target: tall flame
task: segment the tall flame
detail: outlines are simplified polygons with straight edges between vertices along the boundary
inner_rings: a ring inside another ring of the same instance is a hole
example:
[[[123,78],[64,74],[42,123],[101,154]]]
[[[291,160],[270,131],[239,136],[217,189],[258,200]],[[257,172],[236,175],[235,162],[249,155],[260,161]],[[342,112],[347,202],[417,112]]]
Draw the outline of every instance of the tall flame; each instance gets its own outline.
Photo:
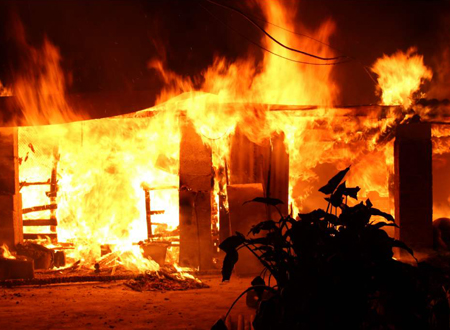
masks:
[[[433,74],[431,70],[423,64],[423,56],[416,53],[417,49],[413,47],[408,49],[406,53],[398,51],[391,56],[385,55],[374,63],[372,69],[378,76],[378,89],[381,95],[382,100],[382,104],[389,105],[401,105],[406,109],[410,107],[413,101],[415,94],[424,82],[431,79]]]

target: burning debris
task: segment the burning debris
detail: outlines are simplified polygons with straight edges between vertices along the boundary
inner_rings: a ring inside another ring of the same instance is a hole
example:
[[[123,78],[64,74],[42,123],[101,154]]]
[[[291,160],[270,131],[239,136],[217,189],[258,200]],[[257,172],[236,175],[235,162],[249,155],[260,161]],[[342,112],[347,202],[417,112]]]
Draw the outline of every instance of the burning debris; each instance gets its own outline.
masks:
[[[193,276],[187,273],[183,273],[174,267],[169,266],[160,269],[159,271],[153,272],[146,272],[133,279],[126,282],[125,285],[136,291],[142,292],[143,291],[165,291],[170,290],[177,291],[195,289],[208,288],[209,286]]]
[[[145,266],[145,271],[136,270],[137,261],[130,264],[130,252],[111,252],[104,255],[93,267],[87,267],[79,261],[67,267],[55,266],[59,255],[53,251],[39,244],[28,242],[17,247],[17,257],[12,255],[6,247],[2,247],[3,255],[0,259],[0,286],[9,287],[27,285],[41,285],[82,282],[106,282],[122,280],[128,280],[125,285],[137,291],[160,291],[196,289],[209,287],[190,273],[191,269],[168,265],[160,266],[153,260],[148,260]],[[137,275],[136,271],[142,273]]]

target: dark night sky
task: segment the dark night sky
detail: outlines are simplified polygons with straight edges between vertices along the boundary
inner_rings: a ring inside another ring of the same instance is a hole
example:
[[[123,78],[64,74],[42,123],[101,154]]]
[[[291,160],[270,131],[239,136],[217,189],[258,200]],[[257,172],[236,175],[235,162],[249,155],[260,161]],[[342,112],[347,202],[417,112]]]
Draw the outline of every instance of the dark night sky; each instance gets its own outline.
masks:
[[[197,75],[212,62],[215,54],[223,55],[231,59],[247,56],[248,52],[256,53],[260,51],[210,16],[199,6],[197,1],[182,0],[154,1],[127,0],[107,1],[103,0],[91,1],[76,0],[52,1],[33,0],[23,1],[0,1],[0,80],[7,84],[12,81],[14,71],[18,67],[16,43],[12,37],[11,13],[16,13],[25,27],[29,43],[37,46],[41,44],[45,34],[61,51],[64,71],[74,76],[68,93],[132,91],[146,91],[155,95],[161,86],[158,75],[147,67],[147,62],[159,54],[155,44],[162,44],[167,52],[168,66],[181,75]],[[424,55],[426,64],[432,66],[434,71],[443,65],[441,55],[445,47],[450,47],[450,1],[402,1],[398,0],[366,1],[309,0],[297,2],[299,7],[298,18],[308,27],[318,27],[321,21],[331,17],[338,27],[330,42],[334,46],[370,65],[384,53],[388,54],[414,46]],[[341,104],[365,104],[377,102],[374,85],[357,62],[335,67],[334,74],[341,88]],[[258,31],[242,18],[223,9],[204,4],[219,16],[254,40],[259,40],[261,35]],[[253,6],[247,6],[244,1],[220,1],[260,16]]]

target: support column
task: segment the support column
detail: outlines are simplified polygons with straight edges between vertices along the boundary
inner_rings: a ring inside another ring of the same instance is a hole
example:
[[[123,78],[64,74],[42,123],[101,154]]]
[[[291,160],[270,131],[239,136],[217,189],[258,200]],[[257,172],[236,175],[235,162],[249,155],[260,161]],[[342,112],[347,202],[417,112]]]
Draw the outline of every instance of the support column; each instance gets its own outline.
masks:
[[[278,206],[283,215],[287,215],[289,211],[289,157],[284,144],[284,134],[276,134],[272,136],[271,141],[269,139],[258,145],[248,139],[241,131],[238,126],[232,139],[230,173],[230,184],[238,184],[261,183],[264,189],[264,196],[280,199],[285,203]],[[267,216],[273,218],[273,220],[279,220],[279,215],[275,208],[271,207],[270,212]],[[269,171],[270,173],[270,183],[269,180]]]
[[[273,135],[271,140],[272,146],[272,151],[270,156],[270,197],[280,199],[284,204],[278,206],[278,207],[284,216],[288,215],[290,210],[289,209],[289,156],[284,143],[285,136],[283,132],[282,134]],[[279,215],[275,208],[271,207],[271,216],[273,220],[279,220]],[[264,183],[267,188],[268,173],[269,169],[266,169],[265,179]]]
[[[432,154],[431,131],[431,124],[423,123],[409,123],[411,124],[398,125],[394,147],[394,161],[395,211],[396,221],[400,228],[396,228],[395,237],[401,240],[414,249],[427,249],[432,247],[432,209],[433,205],[432,192]]]
[[[211,198],[213,178],[211,149],[203,144],[201,138],[196,132],[192,124],[186,120],[182,125],[182,135],[180,145],[180,168],[179,172],[180,180],[180,226],[180,264],[183,266],[198,267],[202,270],[212,269],[212,254],[213,250],[211,236]]]
[[[10,248],[14,248],[15,245],[23,241],[22,210],[22,204],[21,195],[19,191],[18,153],[18,128],[0,128],[0,245],[5,244]]]

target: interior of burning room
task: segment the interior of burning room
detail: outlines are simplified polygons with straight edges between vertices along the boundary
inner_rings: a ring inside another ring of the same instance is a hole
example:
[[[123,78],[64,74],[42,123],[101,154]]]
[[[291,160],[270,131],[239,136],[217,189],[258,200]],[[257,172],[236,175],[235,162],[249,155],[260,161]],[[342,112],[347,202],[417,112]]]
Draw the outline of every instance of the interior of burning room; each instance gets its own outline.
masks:
[[[219,0],[0,0],[0,329],[260,329],[395,329],[449,329],[450,325],[450,1]]]

